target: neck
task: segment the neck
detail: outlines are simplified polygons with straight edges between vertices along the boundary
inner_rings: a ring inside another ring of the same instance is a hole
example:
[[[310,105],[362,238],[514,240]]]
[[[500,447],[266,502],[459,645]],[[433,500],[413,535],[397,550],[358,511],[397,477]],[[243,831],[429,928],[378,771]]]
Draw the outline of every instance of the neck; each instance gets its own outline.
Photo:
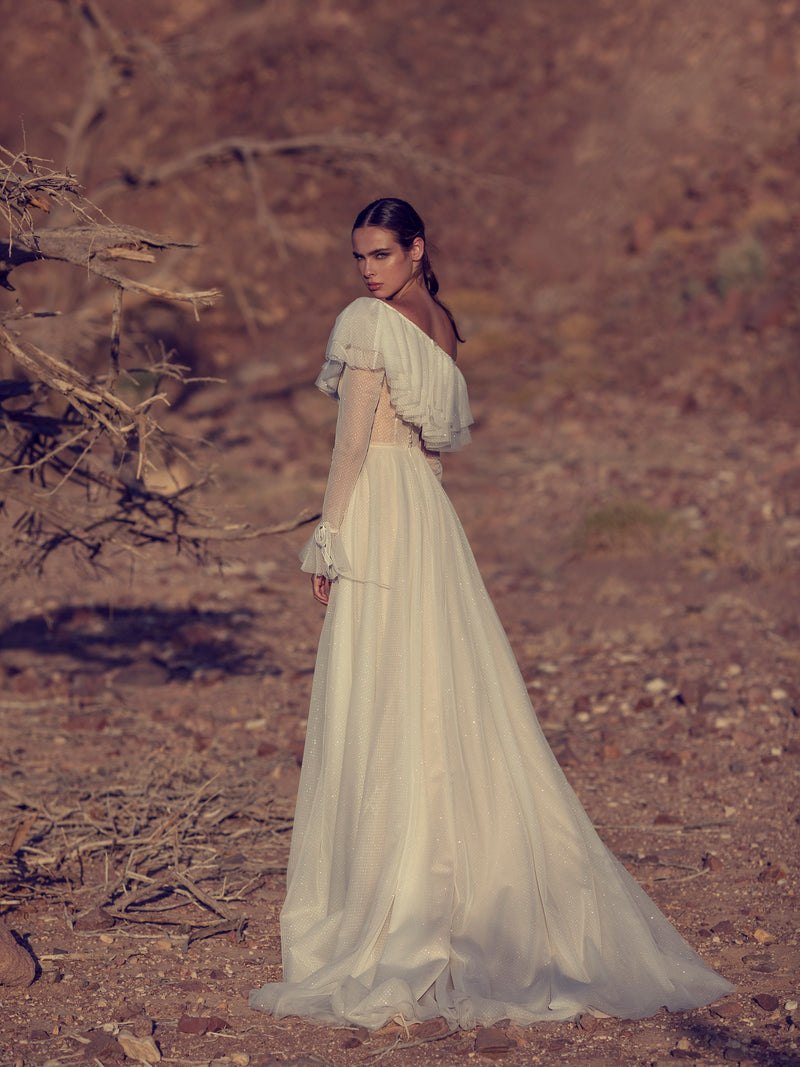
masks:
[[[422,281],[422,273],[421,269],[417,269],[403,286],[396,293],[389,297],[387,302],[397,303],[402,302],[403,298],[411,294],[415,287],[425,288]]]

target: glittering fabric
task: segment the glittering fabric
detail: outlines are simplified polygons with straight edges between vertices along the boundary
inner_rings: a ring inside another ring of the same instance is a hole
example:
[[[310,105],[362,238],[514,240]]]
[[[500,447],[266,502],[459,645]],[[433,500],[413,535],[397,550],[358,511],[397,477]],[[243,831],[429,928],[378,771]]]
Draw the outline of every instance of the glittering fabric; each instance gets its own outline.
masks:
[[[377,1028],[396,1016],[409,1021],[440,1017],[465,1028],[509,1018],[520,1024],[566,1019],[591,1010],[628,1018],[711,1003],[733,988],[705,965],[600,841],[545,741],[502,627],[491,604],[458,518],[420,444],[420,433],[394,407],[387,358],[372,368],[345,363],[337,379],[341,410],[322,523],[304,553],[304,566],[335,578],[319,645],[281,926],[285,980],[252,992],[249,1003],[276,1016],[297,1015],[328,1023]],[[405,346],[428,358],[416,327],[396,322]]]

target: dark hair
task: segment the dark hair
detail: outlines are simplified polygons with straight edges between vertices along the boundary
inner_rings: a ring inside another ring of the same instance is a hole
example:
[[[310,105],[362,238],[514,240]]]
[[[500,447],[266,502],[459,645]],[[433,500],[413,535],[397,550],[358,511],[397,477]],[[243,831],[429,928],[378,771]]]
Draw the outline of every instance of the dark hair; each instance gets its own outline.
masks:
[[[365,207],[358,215],[352,227],[353,231],[369,225],[387,230],[393,233],[401,247],[409,249],[417,237],[422,238],[425,248],[421,263],[424,283],[429,293],[436,303],[445,311],[452,326],[457,340],[463,343],[463,339],[459,333],[453,316],[449,309],[438,297],[439,284],[430,262],[425,235],[425,228],[423,220],[409,203],[399,198],[388,197],[376,200]]]

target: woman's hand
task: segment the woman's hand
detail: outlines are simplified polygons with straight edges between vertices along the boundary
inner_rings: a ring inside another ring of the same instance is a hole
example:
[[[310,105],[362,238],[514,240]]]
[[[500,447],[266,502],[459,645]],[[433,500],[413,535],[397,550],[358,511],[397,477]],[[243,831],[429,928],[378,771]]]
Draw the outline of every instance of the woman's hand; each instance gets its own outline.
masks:
[[[324,605],[327,605],[329,601],[330,583],[329,579],[323,575],[313,575],[311,580],[313,594],[315,599]]]

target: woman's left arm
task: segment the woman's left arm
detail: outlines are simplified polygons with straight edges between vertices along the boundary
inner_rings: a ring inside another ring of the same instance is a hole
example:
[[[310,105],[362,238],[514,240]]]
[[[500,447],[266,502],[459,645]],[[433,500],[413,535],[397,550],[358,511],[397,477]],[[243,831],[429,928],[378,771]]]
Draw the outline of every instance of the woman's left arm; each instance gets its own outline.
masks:
[[[335,442],[322,512],[322,518],[315,532],[313,541],[316,551],[312,558],[303,558],[303,570],[313,571],[315,578],[322,577],[330,582],[338,576],[337,555],[342,556],[336,551],[340,526],[368,450],[374,417],[384,378],[384,372],[352,368],[346,366],[342,376]],[[327,603],[327,590],[323,583],[314,581],[314,595],[323,603]]]

